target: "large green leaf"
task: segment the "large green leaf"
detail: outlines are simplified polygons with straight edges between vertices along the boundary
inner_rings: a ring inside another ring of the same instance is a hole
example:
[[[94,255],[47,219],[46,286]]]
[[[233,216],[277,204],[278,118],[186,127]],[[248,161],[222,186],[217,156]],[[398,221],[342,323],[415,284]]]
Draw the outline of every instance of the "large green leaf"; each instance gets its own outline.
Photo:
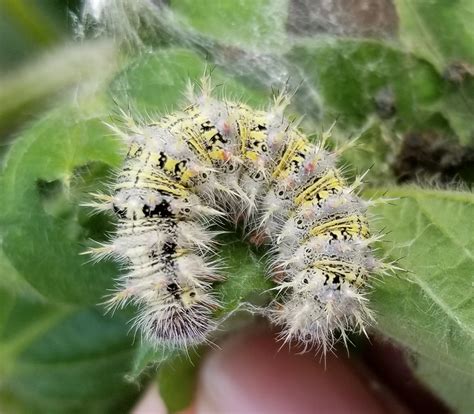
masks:
[[[116,68],[116,52],[111,44],[104,42],[96,42],[64,47],[54,50],[40,59],[5,76],[0,77],[0,100],[2,104],[0,108],[0,141],[9,136],[11,129],[18,126],[23,121],[38,111],[44,110],[47,105],[52,103],[52,97],[56,97],[62,92],[87,81],[98,82],[108,77]]]
[[[15,142],[5,159],[1,189],[0,226],[2,233],[2,247],[6,258],[30,285],[46,297],[56,301],[82,303],[97,303],[111,285],[111,277],[118,272],[113,263],[88,264],[89,258],[80,255],[86,248],[89,238],[104,239],[106,230],[110,229],[109,219],[99,216],[92,217],[86,209],[80,207],[80,203],[87,200],[89,192],[103,185],[111,167],[117,166],[120,162],[120,143],[111,134],[97,114],[103,114],[103,109],[89,101],[87,109],[73,106],[53,111],[26,131]]]
[[[194,396],[197,379],[197,375],[202,357],[203,349],[198,350],[192,350],[188,355],[181,354],[165,362],[160,368],[158,376],[158,385],[161,396],[170,414],[181,411],[189,407]]]
[[[212,73],[212,82],[216,87],[216,96],[223,95],[230,99],[242,99],[252,105],[260,105],[268,103],[269,92],[258,88],[250,88],[235,80],[228,74],[218,67],[212,66],[196,53],[181,48],[170,48],[160,50],[152,54],[146,54],[132,61],[123,72],[116,77],[111,85],[111,95],[122,107],[131,109],[139,114],[147,113],[151,115],[159,116],[175,109],[179,109],[184,100],[183,97],[189,81],[197,84],[202,76],[206,73]]]
[[[13,294],[18,294],[22,296],[26,296],[39,299],[41,296],[22,276],[14,267],[11,263],[7,258],[3,251],[0,248],[0,288]]]
[[[0,335],[0,372],[2,379],[0,386],[2,406],[8,405],[9,412],[30,413],[82,413],[126,412],[138,392],[138,387],[125,381],[124,376],[130,366],[133,349],[131,337],[127,335],[127,325],[125,316],[117,314],[114,318],[103,316],[102,311],[92,308],[80,309],[61,307],[23,300],[7,295],[1,290],[0,322],[2,321]]]
[[[452,83],[447,85],[445,91],[444,98],[439,105],[439,109],[448,120],[452,129],[456,132],[461,143],[472,147],[474,143],[474,76],[470,76],[465,78],[462,83]]]
[[[418,360],[415,371],[422,381],[429,385],[453,407],[464,412],[471,412],[474,407],[474,398],[472,392],[463,394],[462,390],[472,389],[474,378],[474,300],[473,292],[474,280],[474,195],[470,193],[429,190],[413,187],[400,187],[386,190],[386,197],[399,197],[395,204],[376,207],[373,212],[380,216],[379,225],[390,231],[383,248],[392,260],[396,259],[407,272],[390,277],[385,277],[382,283],[377,283],[371,298],[374,307],[377,312],[378,330],[415,354]]]
[[[399,31],[401,40],[405,46],[418,55],[424,57],[436,65],[440,72],[444,72],[450,64],[463,62],[474,66],[474,24],[474,2],[470,0],[394,0],[398,14],[400,27]]]
[[[318,40],[311,40],[300,43],[289,52],[288,59],[303,68],[310,84],[315,85],[322,98],[326,118],[334,120],[339,116],[340,122],[346,122],[360,124],[372,114],[376,114],[383,118],[392,117],[404,127],[422,125],[432,114],[434,105],[442,94],[442,80],[431,65],[385,43],[369,40],[323,38]]]
[[[285,29],[287,16],[288,0],[271,1],[267,0],[224,0],[220,1],[206,0],[197,1],[189,0],[172,0],[170,6],[180,20],[184,20],[180,23],[186,27],[191,27],[200,33],[220,42],[222,45],[237,46],[264,51],[268,51],[269,48],[280,48],[280,50],[285,47],[286,33]]]
[[[447,86],[445,99],[443,100],[441,110],[463,143],[471,145],[474,141],[474,124],[472,120],[474,116],[474,23],[474,2],[470,0],[395,0],[400,23],[400,38],[403,45],[411,52],[430,61],[446,79],[452,81],[451,85]]]

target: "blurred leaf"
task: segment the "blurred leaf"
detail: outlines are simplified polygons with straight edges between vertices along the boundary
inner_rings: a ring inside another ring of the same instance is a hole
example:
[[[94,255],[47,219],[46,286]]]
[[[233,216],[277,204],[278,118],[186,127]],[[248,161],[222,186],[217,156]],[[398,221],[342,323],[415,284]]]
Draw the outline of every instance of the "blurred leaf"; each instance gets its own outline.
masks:
[[[446,87],[445,95],[444,99],[440,102],[440,111],[448,120],[452,128],[458,136],[461,143],[465,145],[474,146],[474,76],[466,78],[461,84],[453,84]]]
[[[437,0],[395,0],[400,22],[400,37],[403,44],[413,53],[430,61],[447,80],[453,83],[447,87],[446,97],[441,104],[440,109],[450,122],[463,144],[474,144],[474,138],[474,87],[474,2],[470,0],[455,0],[451,1]]]
[[[158,384],[161,396],[170,414],[181,411],[190,406],[193,399],[197,381],[197,376],[203,350],[193,350],[188,354],[185,355],[181,354],[167,361],[160,369],[158,376]]]
[[[21,121],[31,116],[33,112],[43,106],[47,100],[72,87],[84,82],[91,81],[98,83],[111,75],[115,68],[116,54],[114,49],[109,43],[89,43],[61,48],[47,54],[37,61],[33,62],[10,74],[0,78],[0,100],[2,104],[0,108],[0,134],[7,132]]]
[[[78,205],[89,198],[88,193],[102,186],[112,167],[118,166],[121,161],[120,144],[97,116],[103,113],[103,109],[93,102],[88,102],[89,106],[87,110],[76,107],[68,107],[51,112],[16,140],[6,157],[1,186],[0,228],[2,232],[4,254],[19,273],[41,294],[54,301],[94,304],[100,300],[111,286],[111,278],[119,272],[113,263],[88,264],[89,258],[79,254],[85,250],[90,238],[103,239],[106,231],[111,229],[110,220],[100,216],[90,216],[90,212]]]
[[[332,136],[339,146],[343,146],[351,139],[356,139],[353,147],[345,151],[341,155],[341,159],[340,164],[344,166],[346,174],[344,175],[349,179],[354,179],[355,177],[368,171],[365,181],[373,185],[378,185],[386,184],[394,180],[391,164],[395,155],[398,150],[397,146],[399,142],[391,128],[385,125],[374,117],[371,117],[365,125],[359,130],[354,131],[351,138],[346,129],[339,129],[336,123]]]
[[[399,33],[403,44],[407,46],[409,50],[418,55],[424,57],[436,66],[440,73],[444,72],[451,63],[463,62],[474,66],[474,13],[474,2],[470,0],[395,0],[400,23]]]
[[[241,46],[247,49],[267,50],[272,49],[278,52],[285,48],[287,44],[286,37],[286,25],[288,6],[288,0],[223,0],[219,1],[207,0],[196,1],[190,0],[171,0],[170,6],[180,18],[184,18],[183,26],[192,28],[214,40],[219,41],[222,45],[235,46]]]
[[[473,289],[474,249],[474,195],[470,193],[429,190],[413,187],[402,187],[379,191],[386,193],[385,197],[399,197],[394,205],[380,205],[372,210],[379,218],[379,226],[390,229],[386,250],[392,260],[398,260],[399,265],[409,271],[392,277],[385,277],[382,283],[378,283],[370,299],[378,315],[377,329],[383,334],[395,340],[419,357],[420,364],[416,368],[416,372],[422,381],[429,385],[453,407],[474,407],[474,397],[472,393],[462,394],[458,392],[452,393],[453,387],[467,390],[474,380],[474,305]],[[446,376],[433,376],[433,372],[446,372]],[[366,195],[373,195],[376,191],[367,191]],[[458,382],[452,383],[453,377]]]
[[[212,71],[212,80],[217,89],[216,96],[222,91],[229,99],[233,97],[242,98],[250,104],[255,105],[267,103],[268,99],[268,91],[257,90],[248,88],[233,79],[231,75],[227,74],[221,69],[217,67],[212,67],[203,59],[195,53],[185,49],[173,48],[169,49],[162,49],[152,54],[143,55],[131,63],[111,84],[111,95],[117,101],[119,105],[125,108],[129,107],[141,114],[147,113],[152,116],[165,113],[177,109],[182,102],[189,81],[197,83],[206,71]]]
[[[139,389],[125,382],[124,376],[129,368],[133,349],[131,343],[132,339],[127,334],[126,320],[118,314],[113,318],[103,316],[101,311],[92,308],[84,309],[67,308],[26,301],[10,297],[10,306],[6,309],[0,307],[0,318],[3,322],[0,337],[1,348],[0,355],[2,382],[0,386],[1,401],[15,406],[19,413],[82,413],[127,412]]]
[[[18,25],[27,36],[35,40],[40,45],[48,45],[56,41],[59,36],[59,32],[56,27],[52,24],[51,18],[46,11],[44,7],[38,7],[39,5],[34,1],[25,2],[24,0],[3,0],[0,9],[13,21]]]
[[[32,298],[40,299],[41,295],[21,276],[7,258],[2,250],[0,248],[0,289],[3,289],[11,294],[17,294],[21,296],[26,296]]]
[[[131,381],[136,381],[148,368],[153,367],[159,368],[161,363],[165,362],[179,354],[183,353],[183,351],[179,349],[166,347],[164,346],[160,347],[146,342],[141,342],[137,347],[133,357],[133,363],[131,369],[127,374],[127,379]]]
[[[447,364],[441,359],[433,359],[419,355],[414,362],[414,372],[423,382],[429,386],[440,399],[446,401],[451,408],[458,414],[471,414],[474,410],[474,398],[472,394],[474,387],[474,376],[469,363],[464,369]]]
[[[430,61],[446,79],[453,83],[446,86],[446,97],[441,103],[440,109],[449,122],[463,144],[472,144],[474,140],[474,78],[474,15],[474,2],[470,0],[456,0],[448,2],[441,0],[395,0],[400,22],[400,37],[403,44],[413,53]]]
[[[319,40],[313,40],[300,43],[289,52],[288,58],[303,68],[307,76],[307,81],[314,85],[321,95],[327,119],[339,118],[342,123],[347,122],[360,125],[370,114],[376,114],[383,119],[392,117],[400,122],[402,127],[420,125],[431,116],[433,104],[441,97],[442,80],[431,65],[384,43],[371,40],[337,39],[326,38]]]
[[[26,61],[65,38],[70,30],[69,12],[77,10],[80,0],[70,0],[66,2],[59,0],[1,0],[0,5],[0,37],[2,41],[0,49],[0,72],[10,70],[22,60]]]
[[[2,40],[2,46],[0,49],[0,73],[9,70],[23,60],[30,57],[30,54],[36,45],[33,39],[26,37],[23,33],[19,32],[14,22],[4,13],[0,13],[0,37]]]

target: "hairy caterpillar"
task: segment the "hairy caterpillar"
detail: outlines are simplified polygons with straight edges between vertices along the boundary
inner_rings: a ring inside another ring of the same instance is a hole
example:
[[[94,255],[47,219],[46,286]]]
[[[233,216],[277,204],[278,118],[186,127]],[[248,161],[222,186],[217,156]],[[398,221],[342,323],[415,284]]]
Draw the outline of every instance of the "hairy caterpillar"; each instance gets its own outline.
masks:
[[[330,133],[323,134],[319,142],[313,143],[283,115],[289,99],[284,93],[277,96],[268,111],[255,110],[243,104],[213,98],[209,77],[204,77],[198,92],[191,85],[188,95],[189,103],[183,110],[172,113],[155,122],[138,125],[130,120],[126,130],[112,126],[128,143],[128,153],[110,195],[95,194],[96,202],[88,204],[99,210],[113,210],[118,218],[117,231],[111,242],[90,250],[97,258],[110,257],[124,261],[127,272],[119,278],[116,292],[108,303],[111,308],[133,301],[140,308],[135,324],[150,342],[186,346],[204,342],[216,325],[213,314],[220,304],[212,291],[212,283],[223,278],[213,254],[215,234],[209,229],[215,217],[226,216],[230,221],[244,220],[249,231],[264,235],[273,252],[270,269],[278,294],[268,311],[271,320],[283,328],[281,336],[285,341],[296,339],[306,347],[319,346],[326,352],[340,336],[346,341],[346,330],[362,331],[373,318],[364,293],[371,274],[385,267],[373,255],[370,244],[376,237],[370,236],[366,212],[369,202],[360,199],[355,191],[361,179],[348,186],[336,165],[337,153],[328,151],[324,145]]]

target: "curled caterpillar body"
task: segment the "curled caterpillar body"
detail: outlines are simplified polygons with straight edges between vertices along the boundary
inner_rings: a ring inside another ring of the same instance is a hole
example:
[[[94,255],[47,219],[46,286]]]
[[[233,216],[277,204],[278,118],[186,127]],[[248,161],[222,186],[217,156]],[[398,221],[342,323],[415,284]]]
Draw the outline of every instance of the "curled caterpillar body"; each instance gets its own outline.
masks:
[[[370,277],[381,266],[370,249],[371,238],[366,215],[367,204],[355,194],[355,185],[347,185],[336,165],[336,154],[324,149],[326,136],[314,144],[292,123],[282,116],[288,101],[284,95],[279,96],[267,111],[254,110],[244,104],[221,101],[212,97],[209,81],[206,77],[198,93],[190,92],[188,107],[145,125],[131,125],[124,134],[130,148],[111,195],[97,195],[96,209],[114,211],[118,218],[116,234],[110,243],[91,250],[98,257],[113,257],[124,262],[127,272],[118,279],[116,294],[108,301],[111,308],[131,301],[140,307],[136,323],[145,337],[152,342],[185,346],[204,342],[216,327],[213,314],[220,304],[212,291],[213,282],[224,279],[219,264],[214,258],[214,234],[209,227],[216,217],[224,216],[231,221],[244,220],[247,230],[265,235],[273,254],[269,274],[276,283],[277,296],[267,312],[273,322],[283,327],[282,338],[286,341],[296,339],[308,347],[320,347],[326,352],[347,330],[362,330],[373,319],[365,295]]]

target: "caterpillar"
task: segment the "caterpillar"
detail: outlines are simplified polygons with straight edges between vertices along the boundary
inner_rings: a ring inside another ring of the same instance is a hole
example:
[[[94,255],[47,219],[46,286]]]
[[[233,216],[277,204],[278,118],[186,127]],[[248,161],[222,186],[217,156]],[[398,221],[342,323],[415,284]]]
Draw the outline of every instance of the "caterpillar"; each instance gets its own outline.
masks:
[[[216,255],[215,232],[210,226],[223,217],[232,222],[243,221],[248,232],[263,236],[270,248],[269,274],[275,282],[276,297],[266,312],[271,321],[282,328],[280,338],[286,342],[297,340],[307,348],[316,347],[327,351],[341,338],[346,341],[347,331],[365,332],[365,328],[374,318],[366,297],[372,275],[384,267],[375,257],[370,244],[379,236],[371,236],[366,211],[371,202],[360,199],[356,190],[362,181],[361,176],[351,185],[347,184],[337,164],[338,154],[325,148],[331,131],[323,133],[318,142],[311,142],[294,121],[288,120],[284,114],[289,102],[288,93],[279,93],[267,110],[255,110],[244,104],[215,98],[209,75],[203,77],[199,88],[189,85],[186,106],[155,121],[136,123],[129,116],[126,128],[110,126],[127,141],[128,153],[109,194],[97,194],[89,205],[100,211],[113,211],[118,221],[116,231],[111,241],[89,250],[97,259],[113,258],[122,262],[127,271],[117,279],[116,291],[108,301],[110,309],[131,302],[139,307],[135,324],[150,343],[184,347],[205,342],[218,325],[213,316],[220,303],[213,290],[213,283],[225,279]]]

